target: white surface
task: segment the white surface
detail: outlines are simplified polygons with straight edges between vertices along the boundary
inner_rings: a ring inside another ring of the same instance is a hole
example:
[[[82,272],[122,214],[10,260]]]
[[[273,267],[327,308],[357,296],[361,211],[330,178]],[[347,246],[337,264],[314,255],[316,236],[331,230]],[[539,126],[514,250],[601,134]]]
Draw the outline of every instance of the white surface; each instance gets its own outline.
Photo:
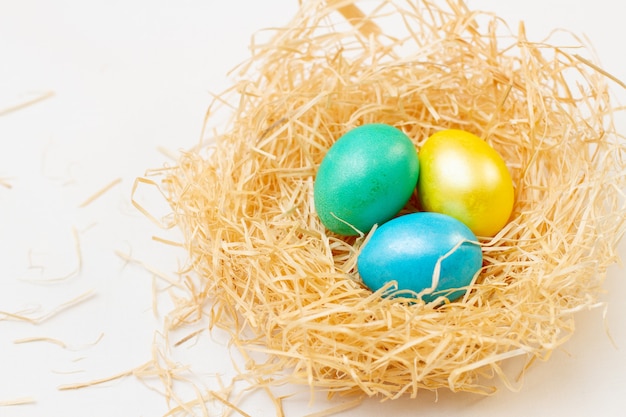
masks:
[[[166,284],[141,266],[124,262],[114,251],[124,252],[171,277],[185,255],[150,239],[152,235],[175,238],[177,233],[161,231],[129,204],[133,179],[170,161],[156,147],[174,150],[190,147],[198,140],[210,92],[219,92],[227,85],[226,72],[246,57],[250,36],[258,29],[285,24],[297,8],[297,0],[247,1],[81,1],[0,0],[0,110],[51,90],[55,97],[0,117],[0,181],[8,182],[12,188],[0,187],[0,311],[13,312],[39,308],[30,315],[44,314],[90,290],[93,297],[38,324],[0,320],[0,402],[29,397],[36,403],[0,408],[0,416],[159,416],[170,410],[161,393],[162,385],[154,378],[142,381],[132,376],[86,389],[60,392],[59,386],[106,377],[134,368],[151,359],[153,340],[158,339],[168,295],[159,295],[159,315],[153,314],[153,282],[161,290]],[[381,403],[374,399],[340,415],[353,416],[503,416],[553,415],[574,416],[623,416],[626,408],[626,319],[624,269],[612,268],[606,281],[608,307],[606,321],[618,348],[613,347],[604,329],[602,309],[578,313],[576,335],[546,363],[538,363],[527,373],[521,392],[502,391],[489,398],[440,391],[437,402],[433,393],[425,392],[416,399]],[[520,19],[525,21],[530,40],[539,40],[553,28],[564,27],[590,37],[606,70],[626,80],[626,57],[622,50],[626,32],[619,2],[600,0],[502,2],[469,0],[470,7],[494,11],[515,27]],[[182,365],[189,364],[199,383],[216,390],[218,373],[226,383],[233,374],[223,336],[205,334],[172,350],[171,357]],[[326,402],[321,394],[311,407],[306,394],[286,402],[287,416],[301,416],[345,401]],[[273,416],[276,412],[261,394],[241,405],[251,416]],[[120,177],[123,181],[84,208],[77,207],[95,192]],[[24,338],[49,338],[64,342],[66,347],[44,341],[15,344]],[[186,384],[178,384],[181,397],[194,399]],[[145,186],[142,195],[153,192]]]

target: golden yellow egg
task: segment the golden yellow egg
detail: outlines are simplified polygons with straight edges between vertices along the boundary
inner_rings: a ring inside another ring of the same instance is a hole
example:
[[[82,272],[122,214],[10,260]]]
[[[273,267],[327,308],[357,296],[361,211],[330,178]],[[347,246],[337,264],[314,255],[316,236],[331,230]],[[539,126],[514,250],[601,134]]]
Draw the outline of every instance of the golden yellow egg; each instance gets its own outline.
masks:
[[[423,210],[447,214],[463,222],[478,236],[492,237],[505,226],[512,212],[514,200],[514,189],[511,176],[505,163],[499,153],[480,137],[462,130],[450,129],[435,133],[427,139],[419,151],[420,175],[418,182],[418,193]]]

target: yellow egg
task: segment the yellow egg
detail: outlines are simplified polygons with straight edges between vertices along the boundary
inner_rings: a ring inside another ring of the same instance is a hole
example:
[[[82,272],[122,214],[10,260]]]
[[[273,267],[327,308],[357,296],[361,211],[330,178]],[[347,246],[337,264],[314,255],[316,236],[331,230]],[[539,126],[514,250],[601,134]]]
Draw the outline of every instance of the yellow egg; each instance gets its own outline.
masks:
[[[514,200],[514,189],[511,176],[502,157],[486,142],[477,136],[465,131],[453,129],[437,132],[427,139],[419,151],[420,175],[418,183],[418,193],[423,210],[447,214],[466,224],[476,235],[488,237],[493,236],[505,226],[511,214]]]

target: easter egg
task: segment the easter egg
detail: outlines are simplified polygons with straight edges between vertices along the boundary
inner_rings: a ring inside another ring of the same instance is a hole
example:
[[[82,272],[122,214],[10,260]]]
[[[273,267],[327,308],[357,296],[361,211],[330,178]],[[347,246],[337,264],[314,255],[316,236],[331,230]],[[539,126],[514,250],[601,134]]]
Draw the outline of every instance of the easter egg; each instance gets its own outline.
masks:
[[[395,295],[402,297],[414,297],[407,290],[418,293],[434,287],[433,292],[425,291],[420,297],[426,302],[430,302],[441,296],[445,296],[449,301],[453,301],[463,295],[482,265],[482,251],[474,235],[469,228],[459,221],[444,214],[428,212],[416,212],[395,218],[377,228],[363,248],[357,258],[357,268],[363,282],[371,291],[377,291],[390,281],[397,281],[397,291],[406,291]]]
[[[450,129],[438,132],[429,137],[420,149],[419,156],[421,170],[418,185],[418,193],[423,210],[447,214],[463,222],[478,236],[493,236],[505,226],[512,212],[514,200],[514,189],[511,176],[503,159],[487,142],[475,135],[462,130]]]
[[[415,146],[401,130],[387,124],[367,124],[352,129],[339,138],[330,148],[321,162],[314,184],[314,203],[317,214],[324,226],[331,231],[343,235],[356,235],[367,232],[376,224],[381,224],[395,216],[408,201],[415,189],[419,173],[419,162]]]

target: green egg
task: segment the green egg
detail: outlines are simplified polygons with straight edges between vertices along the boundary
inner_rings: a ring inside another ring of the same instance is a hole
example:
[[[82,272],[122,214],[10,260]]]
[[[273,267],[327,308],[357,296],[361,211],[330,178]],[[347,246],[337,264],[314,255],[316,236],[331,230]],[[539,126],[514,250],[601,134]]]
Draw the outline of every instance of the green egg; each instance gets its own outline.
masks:
[[[376,224],[381,224],[393,218],[404,206],[412,195],[417,183],[419,172],[419,162],[416,148],[406,134],[392,126],[384,124],[367,124],[350,130],[338,139],[328,151],[321,163],[314,183],[314,201],[317,214],[326,228],[333,232],[343,235],[356,235],[367,232]]]

